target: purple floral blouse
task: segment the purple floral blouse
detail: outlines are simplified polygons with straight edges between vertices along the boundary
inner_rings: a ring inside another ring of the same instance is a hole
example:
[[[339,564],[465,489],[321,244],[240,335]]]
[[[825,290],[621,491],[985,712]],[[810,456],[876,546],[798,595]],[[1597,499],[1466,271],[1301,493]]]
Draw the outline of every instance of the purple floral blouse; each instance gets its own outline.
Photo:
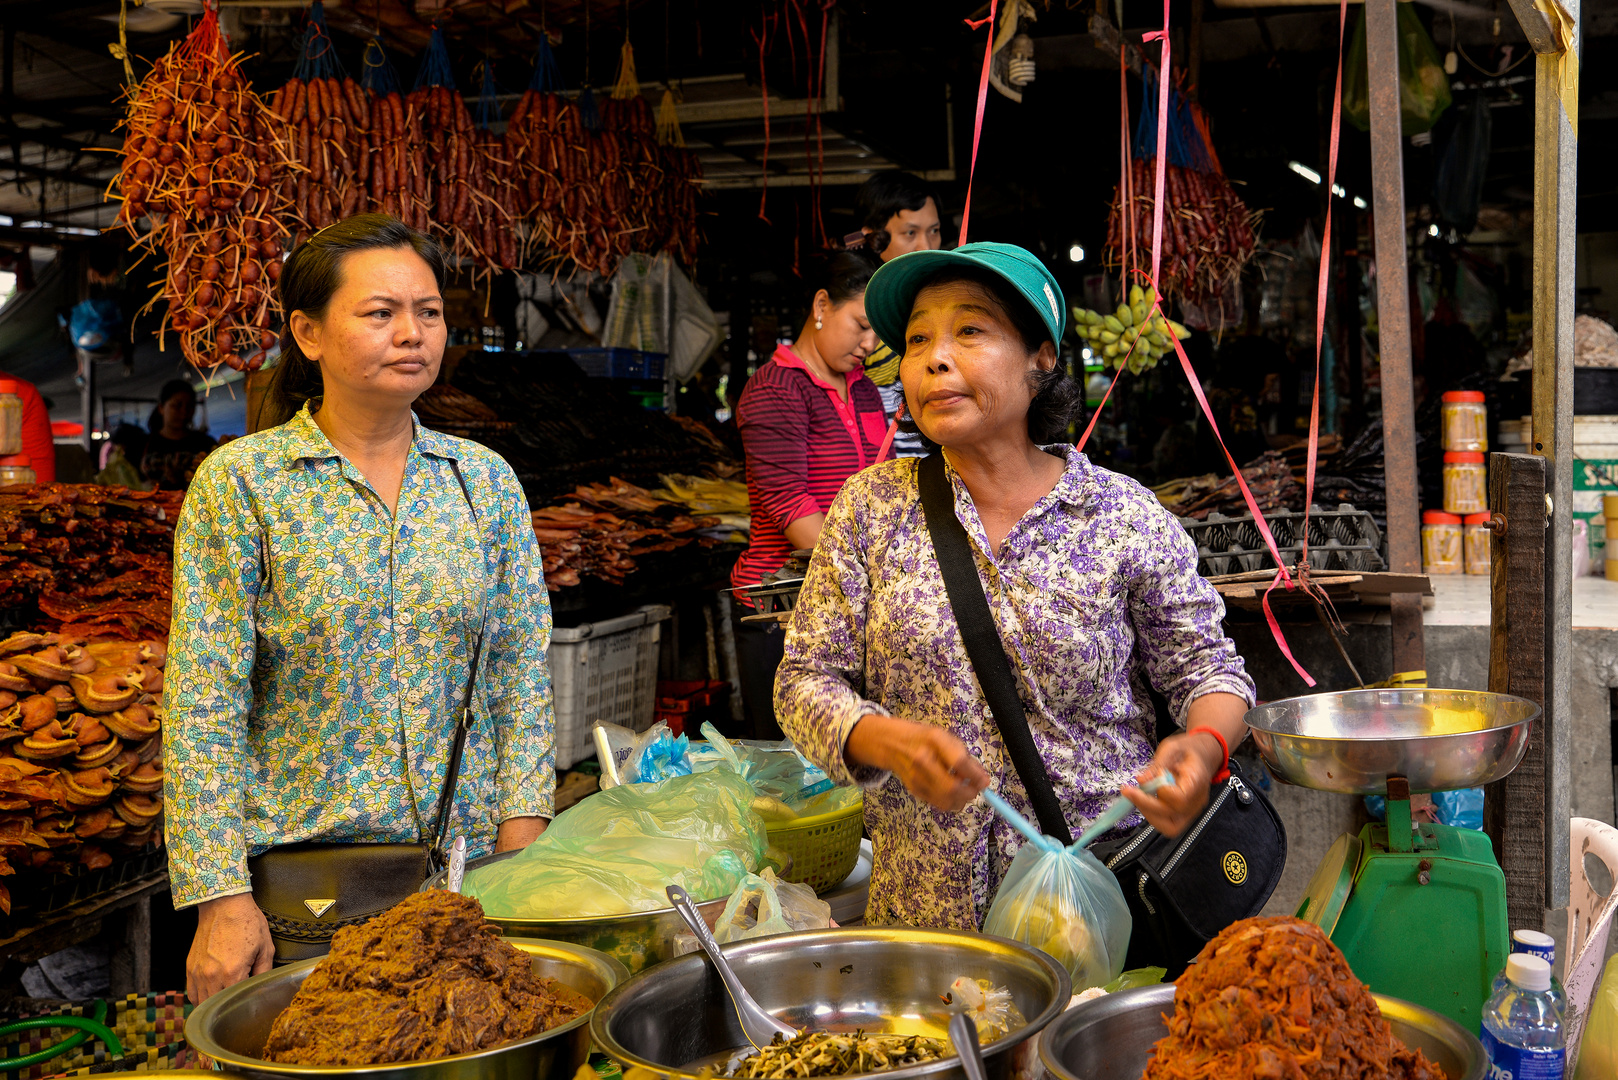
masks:
[[[876,464],[850,478],[829,511],[787,635],[775,692],[776,713],[787,735],[837,782],[865,786],[865,821],[875,854],[867,922],[978,929],[1021,839],[979,799],[958,815],[939,812],[913,798],[895,776],[846,764],[842,750],[853,726],[866,713],[890,714],[947,727],[979,757],[1000,794],[1032,820],[1033,812],[979,688],[953,617],[920,505],[914,458]],[[1060,446],[1068,464],[1058,484],[1013,527],[997,555],[991,555],[983,526],[963,481],[949,468],[957,515],[966,528],[994,617],[1018,680],[1032,732],[1075,836],[1153,756],[1154,717],[1143,679],[1148,675],[1182,721],[1192,699],[1216,691],[1254,701],[1254,686],[1222,625],[1223,601],[1198,573],[1195,547],[1175,519],[1139,483],[1094,465],[1072,446]]]

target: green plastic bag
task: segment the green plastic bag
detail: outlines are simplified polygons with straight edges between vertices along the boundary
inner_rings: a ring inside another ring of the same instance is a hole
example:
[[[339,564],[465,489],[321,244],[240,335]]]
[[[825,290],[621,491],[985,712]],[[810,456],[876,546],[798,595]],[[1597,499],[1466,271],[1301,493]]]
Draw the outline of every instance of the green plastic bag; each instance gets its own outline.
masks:
[[[1576,1080],[1609,1080],[1618,1075],[1618,955],[1607,960],[1602,977],[1588,1010],[1586,1025],[1578,1051],[1575,1076]]]
[[[1398,56],[1400,83],[1401,130],[1404,137],[1429,132],[1452,100],[1450,85],[1437,49],[1411,3],[1398,3],[1397,8]],[[1342,104],[1343,115],[1362,131],[1369,131],[1370,125],[1369,86],[1365,13],[1362,7],[1346,60]]]
[[[763,865],[766,842],[763,822],[751,808],[755,793],[746,780],[725,768],[703,774],[675,777],[658,783],[622,785],[594,795],[559,815],[543,835],[514,858],[468,871],[463,890],[478,899],[491,917],[550,919],[608,916],[667,908],[666,886],[680,884],[698,903],[731,894],[743,878]]]

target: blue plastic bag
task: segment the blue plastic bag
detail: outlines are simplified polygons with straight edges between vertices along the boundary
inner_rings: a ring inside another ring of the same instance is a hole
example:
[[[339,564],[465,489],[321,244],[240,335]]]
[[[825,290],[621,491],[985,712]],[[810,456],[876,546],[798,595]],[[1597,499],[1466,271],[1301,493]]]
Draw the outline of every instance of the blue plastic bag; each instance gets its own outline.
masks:
[[[1116,878],[1086,849],[1076,854],[1052,840],[1047,846],[1031,842],[1021,847],[998,891],[983,926],[983,933],[1015,939],[1043,950],[1068,969],[1074,993],[1107,984],[1121,974],[1132,929],[1132,918]]]

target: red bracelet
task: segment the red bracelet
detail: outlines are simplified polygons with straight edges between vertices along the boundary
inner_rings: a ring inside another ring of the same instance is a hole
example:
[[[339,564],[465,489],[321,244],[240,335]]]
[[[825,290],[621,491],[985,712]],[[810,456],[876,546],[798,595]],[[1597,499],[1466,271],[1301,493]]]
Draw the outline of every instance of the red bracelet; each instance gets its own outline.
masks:
[[[1228,779],[1230,773],[1228,765],[1229,759],[1229,749],[1227,740],[1221,733],[1209,726],[1202,725],[1189,729],[1186,734],[1206,733],[1214,737],[1221,747],[1225,764],[1219,769],[1211,779],[1211,783],[1221,783]]]

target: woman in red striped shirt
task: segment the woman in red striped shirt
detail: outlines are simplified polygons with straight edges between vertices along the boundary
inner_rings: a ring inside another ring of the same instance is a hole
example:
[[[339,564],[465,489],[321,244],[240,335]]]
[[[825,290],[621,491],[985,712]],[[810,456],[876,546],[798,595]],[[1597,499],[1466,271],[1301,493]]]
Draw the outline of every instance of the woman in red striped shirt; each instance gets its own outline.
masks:
[[[732,570],[732,586],[753,585],[785,564],[793,550],[813,548],[832,501],[848,477],[892,453],[883,445],[888,423],[879,391],[863,373],[864,360],[879,344],[864,310],[864,289],[877,263],[861,252],[838,252],[829,258],[820,272],[804,326],[791,346],[782,345],[748,382],[737,406],[737,422],[745,447],[751,518],[751,544]],[[755,611],[738,593],[732,611],[744,708],[755,739],[782,739],[773,710],[774,673],[782,657],[784,634],[779,624],[741,622]]]

